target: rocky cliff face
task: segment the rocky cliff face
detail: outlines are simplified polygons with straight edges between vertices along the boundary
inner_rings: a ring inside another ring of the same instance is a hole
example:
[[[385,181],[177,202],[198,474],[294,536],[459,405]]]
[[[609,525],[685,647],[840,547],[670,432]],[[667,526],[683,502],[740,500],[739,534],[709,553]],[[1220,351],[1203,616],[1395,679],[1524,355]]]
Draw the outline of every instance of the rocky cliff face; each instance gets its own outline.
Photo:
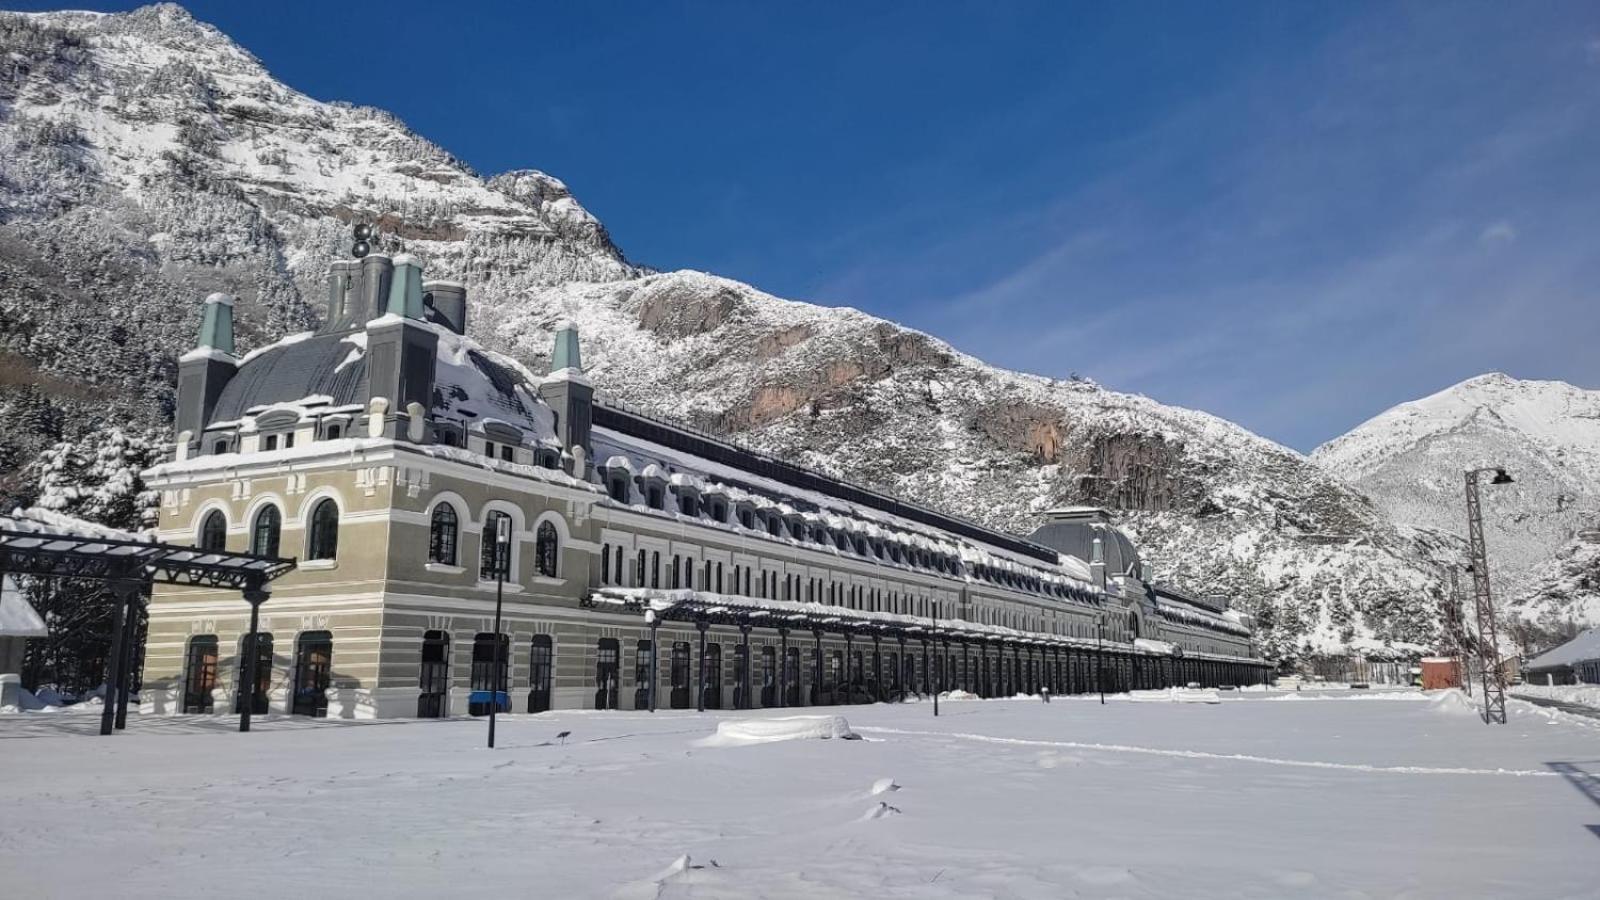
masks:
[[[486,343],[540,366],[558,320],[578,322],[596,384],[616,400],[688,422],[823,470],[1026,535],[1050,506],[1089,502],[1116,508],[1164,579],[1231,596],[1260,615],[1268,648],[1284,652],[1431,640],[1439,579],[1430,562],[1442,540],[1426,531],[1394,527],[1367,499],[1302,456],[1215,417],[1108,390],[1088,380],[1059,381],[995,369],[928,336],[859,312],[782,300],[735,281],[692,272],[652,273],[630,264],[558,179],[530,169],[483,179],[384,112],[313,100],[277,82],[245,51],[173,5],[110,16],[72,13],[0,16],[0,311],[15,325],[3,335],[3,453],[13,467],[47,440],[111,417],[161,426],[170,414],[174,357],[191,342],[201,295],[219,289],[238,293],[242,348],[313,321],[323,267],[346,250],[349,221],[377,220],[390,247],[421,255],[431,272],[461,279],[471,290],[470,330]]]

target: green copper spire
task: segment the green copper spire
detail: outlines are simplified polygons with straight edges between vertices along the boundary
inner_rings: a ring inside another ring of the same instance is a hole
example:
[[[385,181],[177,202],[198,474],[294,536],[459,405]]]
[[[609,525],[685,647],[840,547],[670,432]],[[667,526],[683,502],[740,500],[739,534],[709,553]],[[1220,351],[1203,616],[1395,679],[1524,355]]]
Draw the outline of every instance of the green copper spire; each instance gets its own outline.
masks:
[[[203,349],[212,349],[231,355],[235,353],[233,326],[233,313],[234,297],[221,293],[213,293],[206,298],[199,338],[199,347]]]
[[[394,259],[394,267],[386,309],[386,313],[419,320],[423,318],[422,282],[423,272],[421,264],[408,254],[401,254]]]
[[[571,369],[581,373],[583,369],[577,326],[569,322],[563,322],[557,329],[550,368],[552,373]]]

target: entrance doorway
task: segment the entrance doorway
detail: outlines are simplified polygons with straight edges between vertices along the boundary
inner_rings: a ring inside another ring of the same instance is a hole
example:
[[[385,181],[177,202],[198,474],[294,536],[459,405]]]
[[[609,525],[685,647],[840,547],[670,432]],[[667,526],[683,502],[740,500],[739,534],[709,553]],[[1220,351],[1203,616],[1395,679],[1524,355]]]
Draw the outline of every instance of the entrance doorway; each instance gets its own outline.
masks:
[[[530,650],[530,690],[527,703],[528,712],[535,713],[550,710],[552,701],[553,645],[550,635],[533,635]]]
[[[595,708],[601,710],[614,710],[618,708],[618,703],[620,672],[620,645],[618,639],[602,638],[597,641]]]
[[[331,633],[327,631],[301,632],[296,641],[295,675],[292,714],[314,717],[327,717],[327,690],[331,683],[331,660],[333,651]]]
[[[704,693],[704,706],[708,709],[720,709],[722,705],[723,684],[722,675],[721,645],[713,643],[706,646]]]
[[[273,656],[273,641],[271,633],[257,633],[255,683],[252,695],[251,711],[253,715],[267,715],[269,704],[269,694]],[[241,641],[240,666],[236,682],[241,688],[236,691],[234,712],[238,714],[243,712],[244,693],[242,688],[248,677],[248,658],[243,645],[250,643],[248,633]]]
[[[429,630],[424,633],[419,674],[419,692],[417,716],[421,718],[438,718],[446,715],[449,680],[448,665],[449,635],[441,630]]]
[[[191,638],[188,646],[183,709],[183,713],[212,713],[214,702],[212,692],[217,685],[218,640],[215,635],[199,635]]]

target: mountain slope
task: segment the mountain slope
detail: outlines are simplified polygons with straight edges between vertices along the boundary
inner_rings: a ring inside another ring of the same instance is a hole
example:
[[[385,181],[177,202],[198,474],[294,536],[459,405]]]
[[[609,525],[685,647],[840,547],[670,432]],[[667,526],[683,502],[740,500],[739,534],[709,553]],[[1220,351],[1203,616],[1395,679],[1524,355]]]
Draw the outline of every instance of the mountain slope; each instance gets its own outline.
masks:
[[[840,475],[1025,534],[1047,507],[1086,502],[1117,508],[1162,575],[1201,591],[1227,593],[1261,615],[1267,647],[1282,652],[1429,640],[1435,632],[1437,536],[1393,527],[1368,500],[1300,455],[1222,420],[1078,381],[1058,381],[994,369],[928,336],[859,312],[781,300],[734,281],[693,272],[651,273],[629,263],[558,180],[530,170],[484,179],[383,112],[314,100],[276,82],[249,53],[172,5],[119,14],[0,15],[0,313],[16,324],[2,339],[22,377],[0,382],[0,450],[16,464],[54,433],[68,436],[110,418],[164,426],[171,400],[174,356],[191,342],[201,295],[220,288],[237,293],[242,348],[313,320],[325,264],[346,252],[351,219],[377,219],[390,249],[404,248],[470,288],[469,330],[490,345],[539,365],[561,318],[579,322],[595,381],[610,396]]]
[[[1394,407],[1315,451],[1312,458],[1371,497],[1392,521],[1461,535],[1466,531],[1462,471],[1482,466],[1505,466],[1516,480],[1514,484],[1483,489],[1487,541],[1491,555],[1491,569],[1504,596],[1514,604],[1561,617],[1590,605],[1600,605],[1600,595],[1586,597],[1581,589],[1542,593],[1541,585],[1556,586],[1562,564],[1552,556],[1580,530],[1594,527],[1600,505],[1600,393],[1561,382],[1520,380],[1496,373],[1477,377],[1430,396]]]

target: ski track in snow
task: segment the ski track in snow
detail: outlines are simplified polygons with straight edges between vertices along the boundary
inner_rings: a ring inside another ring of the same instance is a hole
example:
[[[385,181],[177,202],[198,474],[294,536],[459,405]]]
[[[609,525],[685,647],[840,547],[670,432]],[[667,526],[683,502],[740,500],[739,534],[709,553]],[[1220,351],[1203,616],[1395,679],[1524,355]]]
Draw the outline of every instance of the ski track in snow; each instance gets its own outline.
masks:
[[[1506,776],[1548,778],[1566,777],[1550,771],[1451,767],[1447,768],[1412,766],[1381,766],[1309,760],[1298,760],[1242,754],[1230,754],[1101,743],[1045,740],[994,736],[960,732],[921,731],[869,726],[855,728],[861,733],[957,739],[995,744],[1034,747],[1046,747],[1181,758],[1255,763],[1282,766],[1378,773],[1434,775]]]

